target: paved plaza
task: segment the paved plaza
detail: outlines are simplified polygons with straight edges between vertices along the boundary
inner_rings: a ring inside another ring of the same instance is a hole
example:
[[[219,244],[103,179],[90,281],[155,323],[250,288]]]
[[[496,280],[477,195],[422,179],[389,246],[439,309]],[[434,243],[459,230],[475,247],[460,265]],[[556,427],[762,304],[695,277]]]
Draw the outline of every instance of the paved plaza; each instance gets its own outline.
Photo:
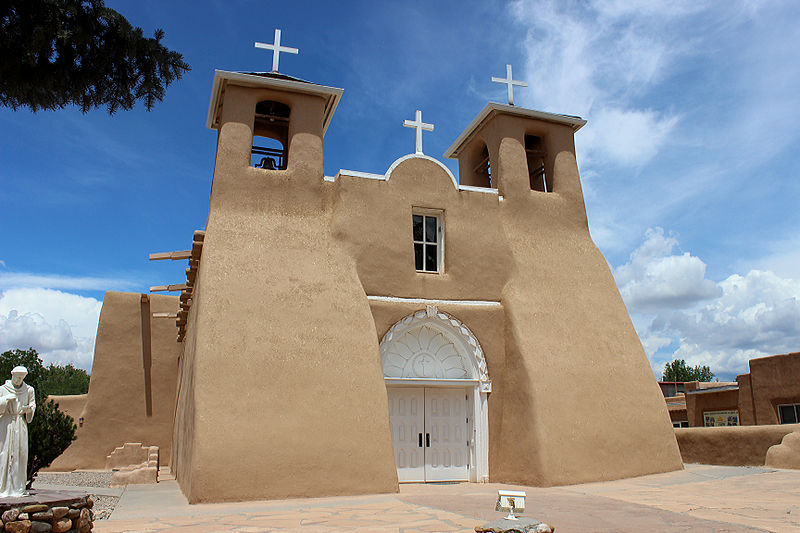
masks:
[[[685,470],[630,479],[553,488],[541,488],[494,484],[402,484],[398,494],[271,501],[189,505],[174,481],[126,487],[110,519],[96,522],[95,531],[105,533],[178,531],[207,532],[258,532],[281,531],[325,532],[403,532],[474,531],[474,527],[502,517],[493,509],[498,488],[528,491],[528,504],[524,514],[552,524],[558,533],[581,532],[750,532],[755,531],[800,532],[800,471],[768,469],[761,467],[737,467],[686,465]]]

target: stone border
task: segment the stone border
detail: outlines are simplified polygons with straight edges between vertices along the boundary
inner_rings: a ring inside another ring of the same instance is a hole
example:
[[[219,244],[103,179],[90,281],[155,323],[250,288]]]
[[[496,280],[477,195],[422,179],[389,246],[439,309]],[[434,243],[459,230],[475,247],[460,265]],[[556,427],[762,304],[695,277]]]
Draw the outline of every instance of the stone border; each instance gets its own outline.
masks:
[[[92,509],[94,502],[90,496],[54,492],[46,494],[47,498],[42,498],[33,491],[31,496],[16,498],[0,499],[0,511],[2,511],[2,523],[6,532],[19,533],[87,533],[93,530],[94,513]],[[36,503],[42,499],[47,502]]]

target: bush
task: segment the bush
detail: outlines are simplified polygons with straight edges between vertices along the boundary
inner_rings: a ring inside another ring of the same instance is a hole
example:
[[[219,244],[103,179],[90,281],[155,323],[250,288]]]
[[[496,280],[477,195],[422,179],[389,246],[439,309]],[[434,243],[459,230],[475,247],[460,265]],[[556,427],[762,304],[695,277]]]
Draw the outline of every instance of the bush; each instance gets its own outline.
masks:
[[[58,404],[46,398],[50,393],[47,388],[48,369],[44,367],[35,349],[31,348],[27,350],[17,349],[0,353],[0,382],[4,383],[6,379],[10,379],[12,369],[19,365],[25,366],[29,372],[24,381],[35,389],[36,409],[33,420],[28,426],[29,433],[27,475],[27,488],[30,488],[39,470],[48,466],[76,439],[75,432],[77,427],[71,417],[58,410]]]

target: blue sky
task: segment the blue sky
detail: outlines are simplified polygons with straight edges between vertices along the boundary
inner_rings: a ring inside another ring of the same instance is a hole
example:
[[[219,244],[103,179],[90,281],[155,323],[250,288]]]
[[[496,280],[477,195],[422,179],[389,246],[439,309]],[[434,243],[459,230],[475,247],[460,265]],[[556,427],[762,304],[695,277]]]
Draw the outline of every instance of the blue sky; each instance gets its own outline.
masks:
[[[414,150],[414,132],[401,126],[419,108],[436,131],[424,135],[425,154],[440,156],[488,100],[503,102],[506,88],[490,81],[491,76],[505,76],[505,63],[513,64],[515,78],[529,82],[529,88],[514,91],[517,105],[584,117],[589,123],[575,137],[592,237],[607,258],[655,371],[659,373],[665,362],[679,356],[692,364],[707,364],[724,380],[746,371],[748,358],[800,350],[800,157],[800,52],[800,3],[760,1],[686,2],[596,0],[592,1],[458,2],[156,2],[106,1],[147,33],[164,28],[166,45],[183,53],[193,70],[168,89],[165,100],[148,113],[141,106],[109,116],[101,109],[82,114],[76,109],[36,113],[0,110],[0,349],[34,345],[48,362],[70,362],[89,369],[99,309],[105,289],[146,292],[151,285],[182,282],[185,262],[148,262],[150,252],[188,249],[193,231],[205,226],[217,133],[204,127],[214,70],[270,70],[272,53],[254,48],[253,41],[271,42],[275,28],[282,28],[283,45],[300,48],[300,55],[281,55],[280,72],[346,90],[325,139],[325,172],[332,176],[339,168],[381,173],[397,158]]]

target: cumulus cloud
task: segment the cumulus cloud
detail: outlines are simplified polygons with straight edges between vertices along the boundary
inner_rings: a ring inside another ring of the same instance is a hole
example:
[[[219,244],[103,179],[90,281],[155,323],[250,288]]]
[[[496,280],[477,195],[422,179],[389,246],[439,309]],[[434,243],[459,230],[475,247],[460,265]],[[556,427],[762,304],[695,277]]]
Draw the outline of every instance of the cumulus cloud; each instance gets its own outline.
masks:
[[[705,278],[705,264],[692,254],[676,252],[679,246],[676,236],[656,228],[648,230],[642,243],[631,255],[628,262],[614,270],[616,280],[655,372],[660,375],[665,363],[676,358],[684,359],[691,365],[709,365],[718,376],[728,379],[747,371],[747,361],[751,358],[800,350],[800,280],[782,277],[770,271],[752,270],[744,275],[734,274],[718,283]]]
[[[95,335],[102,303],[95,299],[56,290],[40,288],[13,288],[0,293],[0,351],[17,348],[24,349],[32,347],[39,352],[45,364],[56,363],[64,364],[69,363],[90,371],[93,357]]]
[[[700,301],[719,296],[720,290],[713,281],[705,278],[706,270],[705,263],[687,252],[682,254],[673,254],[673,250],[679,245],[674,235],[665,235],[662,228],[647,229],[644,243],[631,254],[628,262],[614,270],[614,275],[623,298],[631,311],[655,311],[666,308],[681,308],[688,307]]]

